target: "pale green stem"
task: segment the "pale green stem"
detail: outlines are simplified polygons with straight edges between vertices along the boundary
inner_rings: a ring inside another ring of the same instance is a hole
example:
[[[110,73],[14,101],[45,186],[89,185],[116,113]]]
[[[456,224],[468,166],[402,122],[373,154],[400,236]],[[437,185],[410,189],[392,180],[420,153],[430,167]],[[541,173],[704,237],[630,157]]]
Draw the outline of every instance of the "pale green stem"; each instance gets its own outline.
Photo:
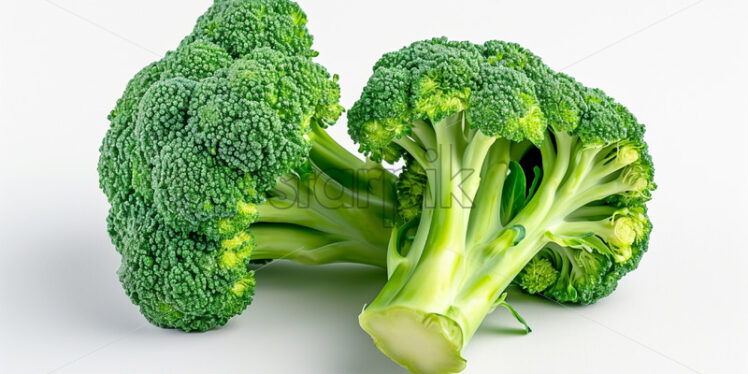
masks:
[[[291,225],[275,224],[259,224],[252,226],[252,233],[257,243],[253,249],[251,255],[252,259],[284,259],[294,261],[302,264],[317,265],[338,262],[360,263],[382,267],[386,267],[384,248],[375,246],[363,242],[349,240],[344,237],[328,234],[311,229]]]
[[[592,206],[584,206],[576,210],[566,217],[567,220],[588,220],[595,217],[608,217],[612,215],[618,208],[612,206],[606,205],[596,205]]]
[[[411,139],[406,137],[399,137],[401,138],[396,138],[392,141],[400,146],[407,152],[425,169],[429,169],[433,167],[432,162],[428,160],[427,155],[423,148]]]
[[[508,140],[500,139],[492,147],[482,169],[482,176],[479,187],[474,199],[467,236],[467,242],[469,246],[475,245],[483,241],[488,237],[496,235],[502,227],[500,219],[500,211],[501,197],[510,159],[510,152],[511,144]]]
[[[414,136],[420,140],[423,146],[426,151],[436,151],[437,144],[436,140],[436,136],[432,127],[423,120],[417,120],[412,122],[412,132]]]

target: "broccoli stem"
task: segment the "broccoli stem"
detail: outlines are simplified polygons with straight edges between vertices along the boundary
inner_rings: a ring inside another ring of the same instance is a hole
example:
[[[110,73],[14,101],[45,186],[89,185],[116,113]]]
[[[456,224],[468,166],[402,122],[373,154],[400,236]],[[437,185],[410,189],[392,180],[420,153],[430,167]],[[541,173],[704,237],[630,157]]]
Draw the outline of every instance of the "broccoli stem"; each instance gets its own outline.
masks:
[[[480,186],[476,194],[470,216],[470,224],[468,228],[468,243],[474,245],[486,239],[489,235],[496,234],[502,227],[500,217],[500,208],[501,198],[511,156],[510,154],[511,144],[508,140],[502,139],[497,142],[496,146],[492,147],[485,161],[486,166],[481,168]]]
[[[321,232],[307,227],[284,224],[257,224],[252,227],[252,232],[257,243],[251,253],[252,259],[259,260],[268,260],[285,259],[308,265],[317,265],[338,262],[345,262],[365,264],[384,268],[386,264],[385,253],[381,247],[371,245],[342,236]]]
[[[567,215],[567,220],[573,221],[576,220],[582,221],[583,220],[588,220],[601,219],[612,215],[619,209],[613,206],[603,205],[588,205],[578,209],[568,216]]]
[[[454,319],[459,322],[463,332],[463,338],[466,342],[470,340],[487,314],[495,309],[497,301],[516,276],[543,246],[546,240],[542,234],[532,233],[524,238],[516,245],[512,244],[516,237],[516,232],[509,230],[504,230],[502,234],[483,250],[490,255],[484,257],[483,263],[478,263],[475,257],[468,259],[469,266],[473,271],[469,278],[464,281],[464,286],[458,290],[455,300],[452,306]]]
[[[272,257],[286,255],[299,262],[312,263],[342,261],[358,262],[380,266],[384,266],[386,262],[386,251],[395,217],[395,178],[378,163],[362,161],[341,147],[319,126],[313,125],[309,134],[312,144],[309,163],[304,170],[282,177],[270,193],[266,202],[256,207],[259,219],[252,227],[258,245],[252,256],[257,260],[259,255]],[[264,234],[271,230],[286,232],[286,239],[280,241],[271,235]],[[291,237],[299,236],[298,242]],[[279,242],[289,246],[284,248]]]
[[[310,131],[307,135],[312,145],[310,156],[311,161],[320,169],[347,188],[361,192],[366,192],[394,204],[395,198],[392,188],[397,182],[397,178],[380,164],[369,160],[363,161],[353,154],[349,152],[338,143],[320,126],[313,124]]]
[[[426,151],[432,151],[436,149],[437,145],[436,136],[432,128],[425,121],[421,120],[417,120],[413,122],[413,126],[412,130],[414,135],[421,145]]]
[[[359,317],[361,325],[373,338],[378,347],[396,361],[415,372],[445,372],[444,367],[457,372],[464,364],[460,349],[470,340],[487,314],[497,306],[504,291],[532,258],[547,246],[554,232],[583,234],[589,232],[613,235],[609,218],[614,210],[592,206],[601,199],[640,188],[638,181],[621,170],[636,159],[621,152],[610,158],[612,147],[583,147],[576,136],[550,131],[540,148],[543,176],[537,191],[526,205],[504,226],[500,225],[497,212],[508,165],[512,157],[512,144],[506,140],[494,141],[479,133],[472,135],[465,147],[462,132],[455,131],[464,122],[459,114],[433,125],[439,158],[428,165],[437,169],[427,173],[434,196],[424,201],[419,229],[406,254],[390,246],[388,263],[390,278],[382,291]],[[601,216],[598,222],[569,222],[568,217],[591,216]],[[440,366],[431,364],[439,356]],[[455,173],[467,169],[473,173]]]
[[[257,206],[260,223],[287,223],[316,230],[323,233],[336,235],[382,248],[382,256],[387,247],[391,228],[388,223],[390,210],[386,210],[379,206],[372,204],[365,206],[363,202],[358,205],[347,205],[343,207],[333,207],[304,192],[302,200],[288,200],[276,198],[270,199],[267,203]]]

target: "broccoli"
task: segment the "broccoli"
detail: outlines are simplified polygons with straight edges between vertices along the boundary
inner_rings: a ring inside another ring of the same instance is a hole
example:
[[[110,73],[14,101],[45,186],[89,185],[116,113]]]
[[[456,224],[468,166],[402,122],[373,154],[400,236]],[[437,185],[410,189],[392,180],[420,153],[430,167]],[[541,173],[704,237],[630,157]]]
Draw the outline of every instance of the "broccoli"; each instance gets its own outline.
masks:
[[[480,45],[441,38],[417,42],[398,51],[387,53],[377,62],[360,98],[348,112],[349,132],[362,151],[377,160],[392,162],[404,157],[408,165],[398,181],[400,224],[388,250],[388,282],[359,317],[360,324],[384,353],[409,370],[420,373],[445,373],[461,371],[465,365],[461,352],[488,313],[505,305],[506,288],[513,282],[529,293],[540,293],[561,302],[589,304],[611,293],[623,275],[635,268],[646,249],[651,228],[645,205],[654,189],[653,167],[644,138],[644,128],[627,109],[597,89],[586,88],[565,74],[552,71],[539,58],[517,44],[493,40]]]
[[[383,266],[396,207],[395,178],[378,163],[360,160],[336,143],[324,130],[342,114],[337,79],[313,61],[312,39],[306,28],[306,16],[295,2],[280,0],[217,1],[198,20],[193,32],[182,41],[178,48],[136,73],[109,116],[111,124],[100,149],[99,182],[111,205],[107,221],[109,234],[122,259],[118,274],[125,291],[147,319],[155,325],[189,331],[203,331],[225,324],[231,317],[242,312],[252,300],[255,283],[252,262],[285,258],[309,265],[345,261]]]

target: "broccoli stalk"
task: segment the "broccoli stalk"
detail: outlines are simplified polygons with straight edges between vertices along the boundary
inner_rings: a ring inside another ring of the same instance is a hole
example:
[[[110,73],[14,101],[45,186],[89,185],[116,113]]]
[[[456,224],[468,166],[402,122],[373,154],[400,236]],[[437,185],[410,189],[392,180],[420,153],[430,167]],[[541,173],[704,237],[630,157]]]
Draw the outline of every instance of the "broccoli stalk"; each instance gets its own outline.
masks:
[[[360,99],[349,112],[350,133],[366,153],[392,161],[404,154],[409,165],[399,184],[400,199],[412,204],[414,191],[422,191],[420,214],[396,230],[388,250],[388,283],[359,316],[361,327],[371,335],[376,345],[393,360],[416,373],[446,373],[462,371],[466,363],[460,354],[487,314],[505,304],[506,288],[515,281],[528,292],[545,293],[563,302],[590,303],[610,293],[624,272],[634,267],[646,246],[650,227],[643,205],[652,189],[652,166],[642,139],[643,128],[625,109],[597,90],[587,89],[570,78],[552,71],[518,45],[499,42],[476,45],[436,39],[417,43],[382,57]],[[533,181],[528,183],[524,170],[534,170]],[[407,208],[403,220],[415,215]]]
[[[283,176],[267,194],[267,200],[262,204],[256,205],[257,220],[251,228],[256,243],[251,256],[253,260],[286,259],[306,264],[323,264],[333,262],[347,262],[367,264],[382,267],[386,267],[386,251],[395,214],[395,201],[394,186],[397,179],[378,163],[361,161],[338,144],[319,126],[313,125],[308,137],[312,145],[309,155],[309,161],[293,173]]]

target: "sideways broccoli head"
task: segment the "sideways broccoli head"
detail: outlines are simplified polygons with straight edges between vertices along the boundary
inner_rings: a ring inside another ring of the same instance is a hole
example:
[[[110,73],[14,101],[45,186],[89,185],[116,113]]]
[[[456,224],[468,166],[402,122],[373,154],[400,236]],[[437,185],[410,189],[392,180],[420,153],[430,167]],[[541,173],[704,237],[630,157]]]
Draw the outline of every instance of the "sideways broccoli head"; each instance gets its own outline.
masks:
[[[388,251],[389,282],[360,316],[361,325],[387,355],[414,372],[435,373],[460,371],[465,365],[460,353],[487,313],[504,303],[505,288],[513,282],[529,293],[541,293],[562,302],[591,303],[611,293],[622,276],[636,267],[647,246],[651,226],[644,207],[654,188],[652,162],[643,139],[644,128],[627,109],[596,89],[586,88],[569,76],[552,71],[540,59],[519,45],[493,40],[482,45],[433,38],[382,56],[361,96],[348,113],[350,134],[371,157],[392,162],[404,156],[407,166],[398,186],[400,215],[404,223]],[[401,338],[403,330],[430,343],[415,349],[411,340]],[[433,361],[434,351],[442,359]]]
[[[134,76],[109,118],[112,124],[103,142],[99,164],[100,183],[111,204],[108,225],[113,242],[123,259],[118,275],[128,295],[150,322],[160,326],[201,331],[221,326],[251,303],[255,282],[250,262],[285,258],[308,264],[349,261],[383,266],[389,231],[387,225],[394,213],[394,179],[378,164],[360,162],[331,139],[324,129],[342,114],[337,79],[311,60],[311,36],[306,32],[304,15],[296,4],[288,1],[247,0],[243,1],[218,1],[199,19],[194,31],[176,49]],[[350,209],[334,209],[325,204],[327,195]]]

